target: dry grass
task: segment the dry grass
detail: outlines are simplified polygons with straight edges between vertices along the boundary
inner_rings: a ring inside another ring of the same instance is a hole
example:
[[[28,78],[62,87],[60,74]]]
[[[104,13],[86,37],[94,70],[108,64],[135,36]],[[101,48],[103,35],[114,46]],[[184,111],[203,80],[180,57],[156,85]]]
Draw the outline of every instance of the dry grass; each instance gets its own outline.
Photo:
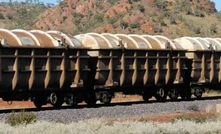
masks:
[[[221,116],[214,113],[207,114],[209,113],[197,112],[199,113],[179,113],[163,115],[154,116],[146,117],[133,117],[125,118],[94,119],[76,122],[70,123],[65,123],[61,121],[57,121],[47,122],[43,121],[33,122],[29,124],[22,124],[14,126],[8,125],[10,124],[0,123],[0,134],[27,134],[31,133],[36,134],[40,134],[44,133],[51,134],[130,134],[188,134],[216,134],[221,133]],[[167,121],[159,122],[155,120],[158,118],[166,118]]]
[[[197,123],[193,121],[179,120],[178,120],[174,122],[165,123],[153,122],[140,122],[138,121],[134,122],[130,121],[120,122],[105,122],[98,120],[92,120],[88,121],[83,121],[75,123],[66,124],[53,122],[37,122],[32,124],[24,125],[13,127],[7,124],[0,124],[0,133],[9,134],[30,134],[28,133],[40,134],[44,133],[51,134],[80,134],[78,133],[85,134],[126,134],[130,133],[131,134],[187,134],[196,134],[221,133],[221,121],[205,122],[201,123]]]

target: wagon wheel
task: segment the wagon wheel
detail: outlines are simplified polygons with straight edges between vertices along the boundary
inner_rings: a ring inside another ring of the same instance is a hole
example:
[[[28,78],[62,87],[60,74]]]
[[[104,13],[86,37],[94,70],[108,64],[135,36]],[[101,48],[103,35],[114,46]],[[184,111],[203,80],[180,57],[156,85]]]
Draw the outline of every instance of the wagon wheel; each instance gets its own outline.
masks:
[[[194,95],[195,95],[197,99],[201,99],[202,97],[203,92],[202,88],[198,87],[195,87],[194,90]]]
[[[170,99],[173,100],[177,100],[178,99],[178,95],[179,95],[177,90],[175,89],[171,89],[168,94],[169,94]]]
[[[66,99],[66,103],[72,107],[76,107],[78,103],[77,97],[73,94],[70,94]]]
[[[33,102],[34,104],[37,109],[41,109],[41,108],[43,104],[43,100],[42,99],[44,98],[37,96],[36,95],[33,99]]]
[[[49,101],[53,106],[53,107],[57,108],[61,107],[64,101],[65,100],[61,97],[62,96],[55,93],[51,93],[49,97]]]
[[[152,96],[152,95],[151,91],[144,91],[142,97],[145,102],[147,102]]]
[[[155,97],[158,101],[166,101],[167,96],[168,94],[167,90],[163,88],[158,88],[160,89],[157,89]]]
[[[34,100],[33,102],[35,106],[37,109],[41,109],[43,104],[42,103],[42,102],[38,100]]]
[[[147,102],[150,98],[145,94],[143,94],[142,97],[145,102]]]
[[[107,105],[111,103],[111,101],[112,97],[110,93],[104,93],[102,97],[102,102]]]

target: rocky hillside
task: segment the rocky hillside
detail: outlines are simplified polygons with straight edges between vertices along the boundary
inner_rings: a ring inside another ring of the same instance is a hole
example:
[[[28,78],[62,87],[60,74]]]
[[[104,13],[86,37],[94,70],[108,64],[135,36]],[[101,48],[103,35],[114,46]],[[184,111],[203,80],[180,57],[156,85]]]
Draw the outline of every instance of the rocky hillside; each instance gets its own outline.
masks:
[[[36,28],[45,30],[52,29],[63,31],[71,34],[75,34],[89,32],[95,32],[126,33],[149,34],[162,34],[170,37],[185,36],[219,36],[220,38],[221,32],[221,14],[216,11],[214,3],[208,0],[137,0],[66,0],[57,6],[46,11],[38,17],[38,21],[35,25]]]
[[[32,3],[22,3],[12,2],[10,3],[0,3],[0,28],[13,29],[19,28],[26,29],[33,29],[35,28],[34,25],[36,22],[39,15],[48,9],[45,5],[40,3],[36,4]]]
[[[96,32],[100,33],[104,32],[117,33],[126,33],[149,34],[161,34],[173,38],[180,36],[200,36],[221,37],[221,13],[217,12],[215,8],[215,4],[209,0],[66,0],[55,7],[49,8],[41,4],[27,4],[9,3],[4,5],[0,4],[0,10],[3,17],[2,19],[0,13],[0,27],[12,29],[16,28],[50,30],[59,30],[71,34],[76,34],[90,32]]]

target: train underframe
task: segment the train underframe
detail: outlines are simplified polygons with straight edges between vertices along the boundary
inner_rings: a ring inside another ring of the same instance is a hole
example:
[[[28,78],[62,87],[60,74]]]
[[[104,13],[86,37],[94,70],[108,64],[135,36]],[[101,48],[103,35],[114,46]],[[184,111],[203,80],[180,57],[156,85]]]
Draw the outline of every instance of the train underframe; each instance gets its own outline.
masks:
[[[187,100],[189,99],[193,96],[198,99],[200,99],[205,91],[206,88],[210,89],[214,89],[217,88],[217,85],[211,85],[190,84],[190,86],[183,84],[179,85],[168,86],[142,87],[138,87],[134,88],[128,87],[123,87],[119,88],[119,87],[112,88],[108,87],[104,88],[88,89],[79,88],[67,90],[58,90],[36,91],[24,91],[20,92],[18,91],[2,93],[0,97],[5,101],[26,101],[30,100],[34,103],[37,108],[41,108],[43,105],[50,104],[57,108],[61,107],[63,103],[65,103],[70,106],[74,107],[78,105],[80,103],[84,101],[85,102],[90,106],[95,105],[97,101],[99,101],[104,104],[110,104],[112,99],[115,95],[115,93],[120,92],[126,95],[132,95],[137,94],[142,96],[144,101],[147,101],[154,96],[157,101],[166,101],[168,97],[172,100],[177,100],[180,96],[182,100]]]

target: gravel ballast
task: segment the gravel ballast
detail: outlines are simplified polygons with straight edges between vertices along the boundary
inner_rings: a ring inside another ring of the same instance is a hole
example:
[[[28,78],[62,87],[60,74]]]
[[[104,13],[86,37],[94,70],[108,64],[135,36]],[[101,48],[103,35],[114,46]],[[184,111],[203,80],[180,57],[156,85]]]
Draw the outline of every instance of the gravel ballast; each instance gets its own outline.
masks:
[[[215,109],[216,105],[217,104],[221,104],[221,99],[216,99],[218,100],[200,100],[190,101],[172,102],[168,102],[162,103],[158,102],[154,103],[148,103],[138,104],[124,105],[104,106],[93,108],[79,108],[73,109],[75,108],[66,109],[54,110],[36,111],[32,111],[33,113],[37,115],[37,121],[48,121],[61,120],[69,122],[81,121],[81,120],[97,118],[119,118],[124,117],[141,116],[145,116],[159,114],[168,113],[181,112],[202,111],[206,110],[209,106],[210,109]],[[10,113],[4,113],[0,114],[0,121],[4,123],[7,117]]]

